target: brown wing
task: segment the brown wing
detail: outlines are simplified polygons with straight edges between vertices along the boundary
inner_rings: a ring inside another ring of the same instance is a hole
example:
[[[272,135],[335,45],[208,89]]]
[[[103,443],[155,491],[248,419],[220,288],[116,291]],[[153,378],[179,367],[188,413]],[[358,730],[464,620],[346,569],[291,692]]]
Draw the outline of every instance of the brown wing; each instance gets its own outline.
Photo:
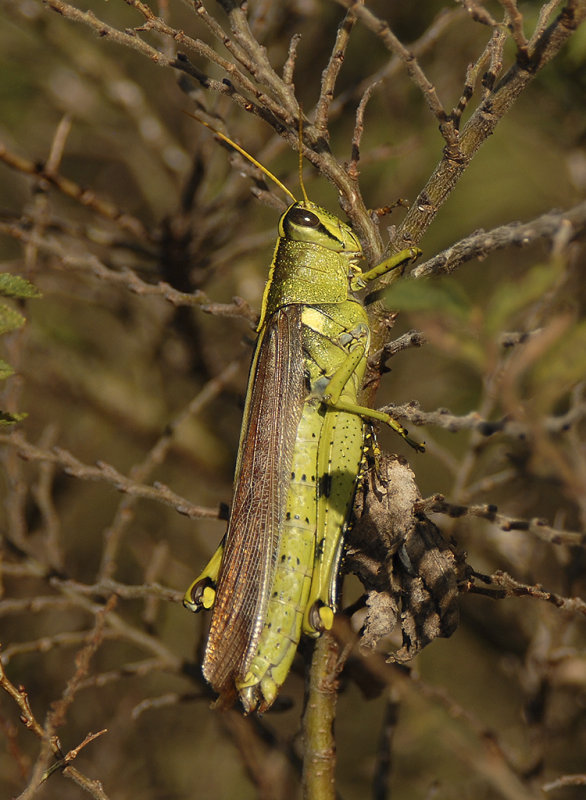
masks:
[[[234,680],[243,677],[256,649],[262,627],[276,560],[290,479],[291,466],[297,430],[306,394],[301,336],[301,305],[290,305],[275,312],[261,334],[251,368],[235,483],[232,509],[225,542],[211,624],[203,665],[203,675],[228,703],[235,694]]]

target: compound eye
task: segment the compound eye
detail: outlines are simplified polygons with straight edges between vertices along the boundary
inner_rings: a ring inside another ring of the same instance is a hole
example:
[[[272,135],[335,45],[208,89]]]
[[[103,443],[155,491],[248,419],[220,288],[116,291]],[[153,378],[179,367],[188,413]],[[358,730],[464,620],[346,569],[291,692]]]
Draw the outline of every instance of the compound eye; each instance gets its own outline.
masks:
[[[321,224],[318,216],[309,210],[297,207],[293,207],[287,214],[287,222],[289,222],[301,226],[311,228],[316,228]]]

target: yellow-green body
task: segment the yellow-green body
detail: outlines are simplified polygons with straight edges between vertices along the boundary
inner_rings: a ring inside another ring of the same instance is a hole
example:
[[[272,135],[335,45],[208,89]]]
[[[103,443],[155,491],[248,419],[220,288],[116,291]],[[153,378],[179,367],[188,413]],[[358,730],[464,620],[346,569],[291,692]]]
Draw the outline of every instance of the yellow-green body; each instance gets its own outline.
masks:
[[[365,417],[385,421],[405,436],[401,426],[385,414],[356,405],[364,374],[369,342],[368,318],[352,291],[365,285],[365,281],[417,255],[415,249],[401,253],[383,268],[363,275],[357,265],[362,253],[358,239],[347,225],[309,201],[294,203],[280,219],[278,240],[264,296],[257,346],[251,368],[235,478],[234,499],[226,537],[208,565],[186,593],[185,605],[192,610],[214,606],[202,671],[225,705],[238,696],[246,711],[269,708],[286,677],[302,633],[315,637],[331,626],[336,605],[336,576],[362,455]]]

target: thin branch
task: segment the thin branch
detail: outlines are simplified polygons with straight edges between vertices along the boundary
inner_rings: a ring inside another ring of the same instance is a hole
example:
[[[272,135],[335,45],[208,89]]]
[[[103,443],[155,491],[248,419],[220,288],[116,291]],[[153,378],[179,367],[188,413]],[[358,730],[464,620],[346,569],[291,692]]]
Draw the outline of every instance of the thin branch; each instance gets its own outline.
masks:
[[[368,363],[371,368],[376,368],[381,373],[383,368],[387,361],[398,353],[412,347],[421,347],[425,345],[427,341],[423,333],[417,330],[410,330],[401,336],[384,344],[380,350],[371,354]]]
[[[327,142],[329,140],[328,127],[329,109],[334,97],[334,91],[336,82],[343,64],[351,33],[356,21],[355,15],[351,12],[347,12],[337,31],[336,39],[326,67],[322,73],[320,95],[316,106],[315,117],[315,127],[324,137]]]
[[[278,119],[286,121],[288,117],[284,108],[269,96],[257,88],[233,63],[222,57],[212,48],[200,40],[194,39],[181,30],[173,28],[162,19],[156,16],[148,6],[140,0],[125,0],[147,19],[144,25],[136,29],[127,29],[123,32],[97,18],[92,11],[82,11],[63,0],[42,0],[46,5],[59,14],[90,27],[101,37],[106,37],[117,43],[137,50],[159,66],[170,67],[184,72],[194,78],[204,87],[222,94],[227,94],[242,107],[250,111],[254,110],[260,117],[267,116],[267,111]],[[143,31],[154,31],[191,50],[205,61],[214,63],[224,70],[231,80],[226,82],[214,80],[192,64],[184,54],[179,53],[175,59],[170,58],[143,40],[138,34]],[[234,84],[250,95],[249,98],[235,91]],[[258,105],[251,104],[250,97],[255,97]]]
[[[68,681],[60,698],[53,703],[46,721],[46,729],[52,734],[65,724],[68,710],[72,704],[79,689],[79,684],[87,676],[91,659],[103,641],[106,621],[108,616],[116,606],[117,599],[115,595],[111,595],[105,605],[96,614],[94,620],[94,628],[86,637],[83,648],[75,655],[75,672]],[[63,760],[67,763],[67,757]]]
[[[506,29],[502,26],[497,26],[487,44],[484,50],[474,64],[468,66],[465,82],[460,99],[452,112],[452,117],[457,128],[459,131],[461,118],[473,95],[480,76],[482,75],[483,93],[480,101],[485,100],[493,86],[502,68],[503,52],[507,37]],[[487,63],[491,64],[489,69],[485,71]]]
[[[105,793],[101,781],[97,780],[93,780],[88,778],[73,767],[68,766],[63,769],[64,775],[72,780],[89,794],[97,800],[109,800],[109,796]]]
[[[20,718],[24,725],[35,734],[38,738],[42,739],[46,736],[42,727],[36,719],[32,711],[29,700],[28,695],[23,686],[17,688],[8,678],[4,670],[4,658],[0,658],[0,686],[16,703],[20,711]]]
[[[348,174],[356,181],[359,175],[358,167],[358,163],[360,159],[360,146],[362,137],[364,130],[364,117],[367,105],[373,92],[380,84],[378,83],[372,83],[365,91],[360,101],[357,109],[351,149],[351,158],[348,167]]]
[[[181,659],[166,646],[155,636],[147,633],[127,622],[116,613],[110,612],[107,617],[107,626],[104,630],[104,637],[119,638],[135,644],[139,648],[152,653],[167,664],[168,669],[175,672],[179,671],[181,664]],[[92,602],[84,596],[64,585],[60,590],[73,600],[74,604],[95,616],[104,605]]]
[[[499,335],[498,342],[500,347],[507,349],[516,347],[525,343],[531,339],[540,336],[543,332],[543,328],[537,328],[531,331],[519,331],[505,332]]]
[[[133,720],[136,720],[145,712],[152,709],[157,709],[177,705],[185,699],[185,696],[180,694],[177,692],[171,692],[155,697],[148,697],[138,703],[132,710],[131,715]]]
[[[479,412],[474,411],[462,416],[454,415],[447,409],[439,409],[435,411],[427,412],[421,410],[415,400],[407,404],[401,405],[389,404],[380,409],[396,418],[403,418],[418,426],[433,425],[452,432],[464,430],[472,430],[486,437],[492,436],[496,433],[505,433],[511,437],[527,440],[531,435],[532,427],[517,421],[506,416],[496,420],[490,420],[483,418]],[[544,418],[542,422],[544,431],[552,435],[558,435],[586,417],[586,402],[577,402],[563,415]]]
[[[495,586],[499,588],[489,595],[496,598],[527,597],[545,601],[565,611],[586,616],[586,601],[578,597],[567,598],[545,590],[539,585],[529,585],[518,582],[507,573],[499,569],[498,571],[490,575],[481,574],[473,571],[472,576],[481,579],[487,586]],[[474,593],[474,584],[469,590]],[[482,594],[487,594],[486,590],[481,590]]]
[[[482,720],[456,700],[445,688],[430,684],[421,679],[415,671],[410,673],[410,683],[422,696],[443,708],[448,714],[450,719],[457,720],[465,724],[466,728],[474,735],[488,752],[494,754],[511,773],[516,773],[518,768],[512,757],[510,746],[503,741],[499,735],[499,731],[490,727]]]
[[[67,764],[78,756],[79,752],[84,748],[90,743],[102,735],[107,732],[107,729],[103,729],[95,733],[91,733],[87,734],[83,741],[79,745],[72,749],[65,755],[64,759],[64,763]]]
[[[45,450],[30,443],[18,431],[10,434],[0,433],[0,442],[14,447],[21,457],[30,461],[50,462],[59,465],[68,474],[84,480],[101,481],[111,484],[118,490],[128,494],[158,501],[172,507],[179,513],[192,518],[203,518],[218,519],[222,516],[219,510],[195,505],[171,491],[167,486],[158,482],[152,486],[139,483],[127,477],[105,462],[98,462],[97,466],[90,466],[83,463],[67,450],[60,448]]]
[[[57,174],[67,139],[71,130],[71,118],[66,114],[60,121],[56,128],[50,148],[45,167],[46,174]],[[47,196],[48,183],[40,178],[36,183],[33,194],[32,210],[33,230],[36,235],[42,236],[49,217],[49,205]],[[38,250],[34,245],[30,244],[25,247],[25,271],[31,274],[37,269]]]
[[[463,264],[474,259],[483,259],[491,253],[510,246],[524,247],[543,239],[553,244],[563,231],[567,242],[579,237],[586,229],[586,201],[566,211],[550,211],[526,223],[515,222],[495,228],[487,232],[480,230],[465,238],[423,263],[415,267],[411,272],[411,277],[417,279],[434,275],[450,274]]]
[[[414,54],[395,36],[387,22],[379,18],[364,5],[354,0],[335,0],[341,5],[347,9],[352,11],[361,22],[378,36],[389,51],[399,57],[405,65],[408,75],[419,88],[429,108],[440,124],[440,130],[448,148],[454,148],[457,143],[456,131],[439,98],[435,87],[426,75]]]
[[[231,40],[217,20],[211,16],[203,4],[200,0],[186,0],[186,5],[192,8],[218,42],[226,48],[236,60],[244,67],[246,71],[253,75],[254,66],[250,62],[244,49],[235,42]],[[146,15],[146,13],[143,9],[144,4],[135,2],[137,0],[125,0],[129,5],[133,5]]]
[[[0,687],[13,698],[19,708],[21,721],[42,741],[42,747],[28,785],[16,800],[30,800],[36,792],[39,785],[48,775],[44,775],[46,764],[52,753],[60,759],[63,758],[57,738],[42,727],[36,719],[31,709],[27,693],[23,687],[16,688],[6,675],[0,658]],[[100,782],[89,779],[80,772],[70,767],[66,770],[69,776],[97,800],[109,800]],[[95,734],[89,734],[79,746],[70,752],[69,762],[75,757],[81,748],[105,731]]]
[[[484,6],[481,1],[473,0],[457,0],[466,10],[473,20],[481,24],[491,27],[496,27],[498,23]]]
[[[455,519],[470,517],[484,519],[492,523],[505,532],[520,531],[525,531],[550,544],[586,547],[586,533],[562,530],[551,527],[542,519],[537,518],[529,519],[516,519],[500,513],[494,504],[488,504],[471,506],[448,503],[442,495],[437,494],[417,502],[416,508],[418,512],[443,514]]]
[[[144,570],[144,580],[146,584],[154,584],[164,571],[170,560],[170,545],[168,541],[164,540],[159,542],[154,546]],[[147,597],[143,606],[142,619],[145,626],[148,630],[153,630],[155,625],[161,604],[159,597],[151,595]]]
[[[43,527],[43,536],[45,544],[48,563],[57,570],[64,570],[64,556],[61,538],[60,522],[52,495],[55,468],[54,464],[46,463],[40,465],[38,481],[32,486],[32,493],[41,515]],[[54,426],[50,425],[46,430],[40,440],[40,448],[47,448],[54,444],[56,437],[56,431]]]
[[[301,39],[301,34],[293,34],[290,41],[287,58],[283,67],[283,80],[285,84],[290,85],[293,89],[293,79],[295,66],[297,55],[297,49]]]
[[[71,608],[71,602],[68,598],[50,595],[46,596],[40,596],[20,598],[4,598],[0,603],[0,617],[3,617],[15,614],[36,614],[46,610],[63,610]]]
[[[168,602],[180,604],[183,598],[183,593],[165,586],[158,583],[152,583],[136,585],[125,584],[111,579],[103,579],[93,584],[83,584],[77,581],[52,578],[50,584],[56,588],[71,590],[79,594],[86,595],[91,597],[102,596],[106,597],[113,594],[120,598],[125,600],[154,598]]]
[[[460,135],[458,145],[458,157],[447,151],[415,201],[393,237],[393,249],[400,250],[417,243],[463,174],[477,150],[494,131],[499,122],[516,101],[519,96],[540,71],[560,50],[586,17],[586,0],[569,0],[552,24],[531,42],[526,58],[519,59],[501,79],[487,98],[476,109]],[[391,275],[388,282],[392,282],[396,278]]]
[[[533,45],[537,39],[541,37],[549,22],[551,16],[557,7],[561,4],[562,0],[550,0],[547,2],[543,3],[539,10],[537,23],[533,34],[530,40],[530,44]]]
[[[153,238],[149,230],[144,227],[141,221],[129,214],[120,210],[115,204],[99,196],[91,190],[83,188],[73,181],[58,174],[55,170],[54,159],[49,161],[45,165],[33,162],[9,152],[5,146],[0,141],[0,160],[13,169],[17,171],[44,181],[58,189],[61,193],[75,200],[81,205],[114,223],[124,230],[143,241],[152,242]]]
[[[2,659],[5,665],[9,664],[15,656],[24,655],[32,653],[47,653],[59,648],[68,648],[82,646],[87,637],[88,630],[81,631],[56,633],[49,636],[44,636],[34,640],[13,643],[5,647],[2,653]],[[104,638],[118,638],[116,634],[105,631]],[[70,601],[69,602],[70,609],[74,604]]]
[[[340,647],[336,639],[330,632],[326,632],[315,643],[310,673],[308,695],[303,720],[304,755],[303,770],[304,797],[313,800],[334,800],[336,795],[334,775],[335,763],[335,741],[333,735],[333,727],[337,699]]]
[[[138,662],[132,662],[123,664],[120,668],[110,670],[92,675],[80,683],[80,689],[101,688],[111,683],[123,680],[124,678],[145,677],[150,675],[155,672],[170,672],[170,665],[166,660],[157,658],[149,658]]]
[[[570,786],[586,786],[586,773],[582,774],[570,774],[561,776],[555,780],[547,783],[541,787],[544,792],[549,792],[560,788],[564,788]]]
[[[40,251],[55,256],[62,266],[89,272],[110,283],[123,286],[135,294],[141,296],[160,296],[177,307],[196,307],[205,312],[213,315],[235,317],[244,317],[254,323],[257,319],[257,315],[244,300],[237,298],[230,304],[211,302],[205,293],[198,291],[191,293],[182,292],[161,281],[156,284],[151,284],[144,281],[132,270],[128,268],[117,270],[109,269],[95,254],[72,255],[69,249],[53,238],[37,238],[19,226],[0,223],[0,231],[21,242],[34,242]]]
[[[299,107],[292,86],[283,81],[272,67],[268,58],[266,48],[259,43],[249,27],[246,11],[239,3],[231,3],[228,12],[232,34],[237,43],[242,47],[249,59],[246,63],[246,68],[260,84],[268,86],[281,105],[279,106],[280,117],[286,125],[291,125],[299,113]],[[279,118],[279,114],[275,115]]]
[[[498,0],[506,12],[508,26],[512,34],[513,39],[517,47],[518,52],[521,57],[526,57],[528,53],[529,42],[524,33],[524,21],[523,16],[519,10],[517,5],[516,0]]]
[[[136,586],[130,586],[107,580],[91,585],[81,584],[75,581],[52,578],[50,584],[60,591],[68,603],[68,608],[77,607],[94,616],[104,608],[103,604],[92,602],[89,598],[114,595],[124,599],[138,599],[154,597],[179,604],[182,598],[182,593],[156,584]],[[106,625],[100,635],[105,639],[125,639],[154,654],[161,666],[167,670],[177,672],[180,666],[180,660],[155,637],[145,633],[126,622],[119,615],[109,612]],[[5,648],[2,653],[3,664],[7,664],[14,656],[34,652],[44,653],[58,647],[74,647],[87,642],[88,630],[59,633],[26,642],[13,643]]]
[[[351,100],[362,97],[366,89],[373,84],[381,81],[390,82],[403,68],[403,60],[397,55],[392,55],[386,64],[374,73],[361,80],[358,84],[340,93],[333,101],[330,108],[330,120],[339,116],[346,108]],[[463,11],[458,8],[443,8],[430,25],[417,40],[409,44],[408,50],[418,59],[430,51],[450,26],[462,19]]]

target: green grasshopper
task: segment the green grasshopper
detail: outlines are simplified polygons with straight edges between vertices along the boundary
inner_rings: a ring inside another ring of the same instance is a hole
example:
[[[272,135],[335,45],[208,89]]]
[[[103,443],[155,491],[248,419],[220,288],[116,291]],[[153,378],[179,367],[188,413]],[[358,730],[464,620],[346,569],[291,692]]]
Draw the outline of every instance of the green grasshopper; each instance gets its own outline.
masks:
[[[385,422],[420,452],[423,446],[411,440],[403,427],[389,415],[357,404],[365,371],[370,337],[367,314],[353,294],[381,275],[421,254],[417,248],[406,249],[364,274],[358,265],[363,253],[360,242],[349,226],[308,199],[301,181],[304,200],[300,201],[269,171],[223,134],[213,131],[269,176],[293,201],[279,220],[278,237],[263,298],[256,347],[251,365],[234,482],[234,495],[227,532],[218,550],[185,594],[184,605],[193,612],[214,607],[202,667],[203,675],[219,695],[220,705],[231,705],[238,696],[246,713],[269,709],[289,671],[302,633],[314,638],[332,626],[336,603],[336,579],[346,530],[363,453],[365,420]]]

